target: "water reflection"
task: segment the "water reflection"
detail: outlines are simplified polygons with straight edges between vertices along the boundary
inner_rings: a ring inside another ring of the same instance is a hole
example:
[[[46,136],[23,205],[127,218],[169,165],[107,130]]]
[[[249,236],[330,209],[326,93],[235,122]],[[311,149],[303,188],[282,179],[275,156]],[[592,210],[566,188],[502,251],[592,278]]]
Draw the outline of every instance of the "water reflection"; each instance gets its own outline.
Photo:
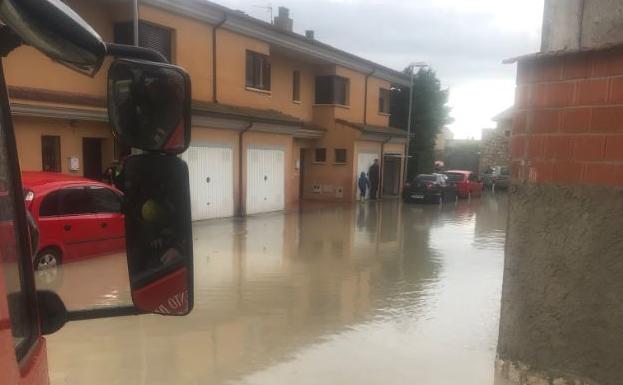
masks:
[[[441,207],[434,205],[402,205],[399,201],[304,209],[300,213],[274,214],[201,223],[194,226],[196,287],[194,312],[185,318],[146,316],[76,322],[49,338],[50,367],[53,384],[345,384],[374,384],[401,383],[486,385],[492,383],[502,272],[506,201],[504,195]],[[111,255],[66,267],[59,290],[66,301],[77,307],[123,301],[127,299],[125,260]]]

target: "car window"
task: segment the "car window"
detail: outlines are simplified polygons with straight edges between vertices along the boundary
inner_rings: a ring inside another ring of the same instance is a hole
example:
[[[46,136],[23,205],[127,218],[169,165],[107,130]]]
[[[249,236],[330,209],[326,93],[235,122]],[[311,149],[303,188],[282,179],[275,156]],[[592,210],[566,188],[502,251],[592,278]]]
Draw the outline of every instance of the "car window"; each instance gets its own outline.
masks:
[[[468,179],[468,180],[472,182],[476,182],[478,181],[478,177],[474,174],[469,174]]]
[[[446,177],[447,176],[449,181],[452,182],[459,182],[464,180],[464,174],[458,173],[446,173]]]
[[[6,138],[7,132],[0,125],[0,182],[0,232],[0,271],[3,275],[7,294],[8,312],[8,319],[1,319],[7,316],[0,311],[0,324],[10,321],[14,347],[19,361],[24,357],[32,345],[36,338],[35,319],[33,305],[34,295],[32,287],[28,285],[25,278],[28,271],[24,269],[24,263],[23,253],[30,249],[21,242],[19,226],[17,219],[18,211],[24,205],[20,193],[19,200],[15,195],[11,181],[12,177],[11,162],[9,162]],[[30,264],[30,259],[25,260]]]
[[[86,191],[85,187],[73,187],[61,189],[50,193],[44,198],[40,208],[40,216],[44,217],[66,215],[77,215],[93,213],[94,211]]]
[[[119,197],[116,193],[109,189],[104,187],[90,187],[88,191],[94,212],[99,213],[121,213],[121,202]]]

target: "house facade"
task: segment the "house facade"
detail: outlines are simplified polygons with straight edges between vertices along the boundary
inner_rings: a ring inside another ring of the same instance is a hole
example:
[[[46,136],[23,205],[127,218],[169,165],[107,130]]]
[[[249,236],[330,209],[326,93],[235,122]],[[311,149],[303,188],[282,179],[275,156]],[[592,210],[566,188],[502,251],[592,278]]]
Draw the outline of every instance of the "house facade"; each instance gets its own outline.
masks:
[[[265,23],[239,12],[209,2],[194,0],[140,0],[140,45],[158,50],[174,64],[184,67],[191,75],[193,96],[191,148],[182,156],[189,164],[193,215],[196,220],[296,208],[301,199],[349,202],[356,199],[356,174],[367,170],[375,158],[380,160],[383,173],[382,190],[387,196],[400,193],[406,136],[404,131],[389,127],[389,93],[392,86],[408,86],[409,79],[403,74],[293,32],[288,10],[282,7],[274,24]],[[121,159],[130,152],[116,143],[111,134],[106,111],[106,67],[92,80],[53,62],[30,47],[23,46],[4,61],[14,115],[21,170],[41,170],[75,174],[97,179],[113,161]],[[68,0],[67,4],[89,22],[106,41],[133,44],[132,8],[129,1],[103,1]]]

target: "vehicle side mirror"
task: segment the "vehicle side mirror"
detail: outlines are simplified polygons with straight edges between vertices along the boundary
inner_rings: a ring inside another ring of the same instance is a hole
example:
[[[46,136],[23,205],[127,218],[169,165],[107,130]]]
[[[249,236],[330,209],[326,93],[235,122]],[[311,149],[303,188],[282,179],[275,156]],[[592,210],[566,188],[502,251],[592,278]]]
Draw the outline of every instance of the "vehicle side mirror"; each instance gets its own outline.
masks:
[[[185,151],[190,144],[191,124],[191,84],[189,76],[182,68],[172,65],[139,60],[119,59],[110,66],[108,77],[108,112],[114,135],[126,145],[146,151],[152,151],[170,154],[179,154]]]
[[[106,55],[106,46],[98,34],[79,16],[68,6],[59,0],[2,0],[0,4],[0,18],[7,25],[26,43],[41,51],[52,59],[73,69],[93,77],[100,68]]]
[[[187,315],[193,308],[193,250],[188,167],[178,156],[152,153],[130,156],[124,161],[124,181],[125,201],[124,206],[128,268],[132,298],[135,307],[141,311],[166,315]]]

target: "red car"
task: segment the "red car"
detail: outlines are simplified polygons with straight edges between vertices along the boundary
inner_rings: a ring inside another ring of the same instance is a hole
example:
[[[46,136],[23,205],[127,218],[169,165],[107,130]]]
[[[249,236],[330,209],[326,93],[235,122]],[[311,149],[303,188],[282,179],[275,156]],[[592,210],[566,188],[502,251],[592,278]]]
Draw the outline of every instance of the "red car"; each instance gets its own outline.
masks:
[[[451,170],[444,173],[448,178],[448,182],[454,183],[457,188],[457,195],[461,198],[466,198],[470,196],[480,196],[484,186],[482,181],[474,172],[465,170]]]
[[[106,184],[85,178],[55,173],[37,172],[23,172],[22,177],[26,207],[39,227],[40,235],[39,248],[34,260],[34,267],[38,270],[52,268],[61,264],[100,255],[125,251],[125,239],[124,218],[121,211],[122,193],[113,187]]]

